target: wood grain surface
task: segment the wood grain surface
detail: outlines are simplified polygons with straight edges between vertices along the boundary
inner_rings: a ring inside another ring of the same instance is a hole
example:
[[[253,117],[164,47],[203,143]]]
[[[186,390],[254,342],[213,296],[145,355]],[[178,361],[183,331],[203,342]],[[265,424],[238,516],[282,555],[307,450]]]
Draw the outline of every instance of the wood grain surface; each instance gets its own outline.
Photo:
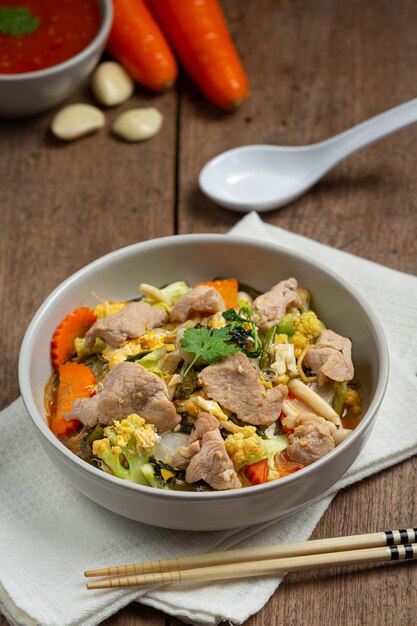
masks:
[[[226,149],[248,143],[305,144],[323,139],[417,95],[417,4],[412,0],[343,0],[258,0],[254,2],[223,0],[223,6],[250,80],[252,96],[240,110],[230,115],[216,110],[203,99],[189,79],[182,75],[177,89],[156,98],[140,90],[125,107],[155,103],[165,116],[161,134],[146,144],[130,146],[111,138],[107,131],[67,146],[59,144],[48,133],[52,112],[28,120],[0,121],[0,296],[3,310],[0,319],[0,348],[4,364],[0,371],[1,406],[5,406],[19,395],[16,372],[19,345],[27,325],[40,303],[59,282],[94,258],[129,243],[179,232],[226,232],[241,216],[217,207],[199,193],[196,180],[199,170],[210,157]],[[417,274],[417,124],[372,146],[337,167],[311,191],[289,207],[262,215],[269,222],[405,272]],[[337,626],[415,626],[417,605],[417,567],[413,563],[289,575],[261,612],[246,621],[246,626],[331,624]],[[315,530],[314,538],[417,525],[416,502],[417,463],[414,458],[345,490],[337,496]],[[131,605],[106,621],[106,626],[179,626],[179,621],[142,605]],[[87,88],[73,98],[90,100]],[[106,115],[110,121],[117,112],[109,111]]]

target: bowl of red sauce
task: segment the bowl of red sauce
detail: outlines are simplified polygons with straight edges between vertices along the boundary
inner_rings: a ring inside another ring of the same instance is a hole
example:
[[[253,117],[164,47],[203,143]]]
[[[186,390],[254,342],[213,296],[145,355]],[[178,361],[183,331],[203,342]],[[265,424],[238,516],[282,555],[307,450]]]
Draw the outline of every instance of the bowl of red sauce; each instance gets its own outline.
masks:
[[[31,115],[48,109],[68,98],[90,74],[98,62],[107,40],[112,22],[112,0],[0,0],[0,115],[16,116]]]

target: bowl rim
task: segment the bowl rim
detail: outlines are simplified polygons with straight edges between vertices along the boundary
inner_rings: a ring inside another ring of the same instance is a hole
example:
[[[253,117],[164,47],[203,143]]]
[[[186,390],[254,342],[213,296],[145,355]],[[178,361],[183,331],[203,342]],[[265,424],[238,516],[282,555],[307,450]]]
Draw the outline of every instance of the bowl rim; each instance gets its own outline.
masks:
[[[46,78],[65,70],[85,60],[91,53],[102,45],[106,40],[109,34],[113,18],[113,8],[111,0],[95,0],[99,5],[101,9],[101,19],[99,29],[94,37],[87,46],[71,57],[59,63],[46,68],[29,72],[25,72],[10,74],[4,74],[0,73],[0,83],[18,82],[30,79]]]
[[[287,246],[273,242],[266,242],[255,238],[237,235],[219,234],[185,234],[162,237],[129,245],[102,256],[88,264],[74,273],[56,287],[38,308],[27,329],[21,345],[18,366],[19,384],[24,404],[34,425],[46,441],[63,460],[74,465],[92,480],[97,479],[114,485],[126,491],[142,493],[155,498],[204,501],[226,500],[244,497],[254,497],[300,479],[323,468],[343,453],[344,449],[354,443],[375,419],[385,393],[388,382],[389,366],[389,356],[387,342],[381,325],[378,318],[363,296],[347,281],[335,272],[316,260]],[[115,261],[139,252],[162,247],[180,246],[187,243],[222,243],[226,242],[243,245],[264,250],[279,251],[295,259],[299,259],[331,276],[343,290],[347,291],[364,314],[370,324],[378,350],[379,370],[375,392],[368,409],[351,435],[329,453],[303,469],[280,479],[259,485],[230,490],[207,492],[187,492],[157,489],[123,480],[102,471],[87,463],[69,450],[55,437],[37,408],[30,387],[29,356],[32,352],[38,325],[44,312],[59,299],[62,293],[81,278],[100,267],[104,269]]]

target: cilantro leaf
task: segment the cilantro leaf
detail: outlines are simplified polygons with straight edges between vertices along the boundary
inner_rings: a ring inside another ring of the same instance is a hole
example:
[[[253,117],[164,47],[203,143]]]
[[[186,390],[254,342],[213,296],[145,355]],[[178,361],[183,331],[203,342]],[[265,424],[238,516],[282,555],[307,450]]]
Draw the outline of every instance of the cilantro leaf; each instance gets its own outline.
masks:
[[[198,359],[207,364],[215,363],[222,358],[235,353],[239,351],[239,347],[235,345],[226,343],[232,339],[229,329],[226,327],[215,329],[210,329],[204,327],[200,329],[194,328],[187,329],[180,341],[182,349],[195,355],[195,357],[188,367],[184,375],[185,376]]]
[[[17,36],[28,34],[34,32],[39,27],[40,21],[40,17],[32,15],[29,9],[25,7],[0,7],[0,34],[4,34],[8,35]]]

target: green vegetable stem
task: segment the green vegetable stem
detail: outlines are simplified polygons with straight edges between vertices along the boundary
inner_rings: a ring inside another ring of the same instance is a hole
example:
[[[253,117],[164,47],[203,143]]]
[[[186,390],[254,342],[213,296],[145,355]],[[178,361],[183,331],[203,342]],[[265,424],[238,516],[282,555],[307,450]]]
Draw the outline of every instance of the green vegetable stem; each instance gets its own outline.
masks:
[[[294,334],[295,331],[294,318],[291,314],[286,314],[279,323],[276,328],[276,332],[280,334],[286,334],[290,336]]]
[[[277,326],[274,326],[266,332],[262,347],[260,362],[260,368],[263,369],[267,368],[269,366],[270,356],[270,348],[274,341],[275,335],[277,330]]]
[[[343,382],[336,385],[334,398],[332,404],[332,408],[341,416],[343,412],[344,407],[348,390],[347,382]]]

